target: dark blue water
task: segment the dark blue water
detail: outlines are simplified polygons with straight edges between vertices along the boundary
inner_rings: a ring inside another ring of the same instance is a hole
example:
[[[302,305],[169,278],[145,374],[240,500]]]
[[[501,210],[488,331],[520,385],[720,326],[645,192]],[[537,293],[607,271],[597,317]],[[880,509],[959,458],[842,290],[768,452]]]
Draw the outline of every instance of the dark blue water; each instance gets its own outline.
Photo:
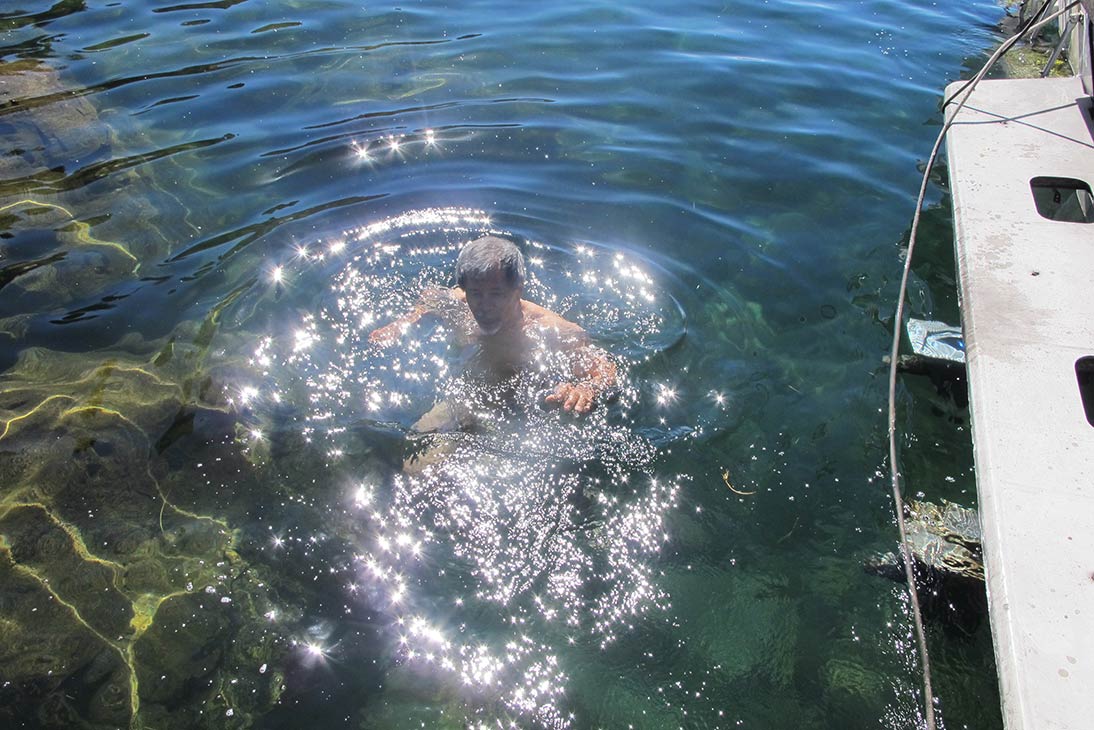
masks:
[[[885,444],[886,365],[902,250],[924,161],[940,124],[941,89],[978,65],[997,42],[1002,9],[993,2],[545,3],[160,2],[26,2],[0,11],[0,491],[0,719],[5,727],[195,727],[904,728],[922,725],[919,666],[904,587],[863,571],[864,561],[896,544]],[[487,231],[515,239],[530,259],[529,297],[580,324],[621,366],[618,396],[579,421],[534,402],[551,378],[518,379],[501,399],[462,377],[467,357],[436,322],[423,322],[388,350],[368,345],[367,332],[409,308],[426,285],[449,285],[459,245]],[[965,413],[914,379],[901,389],[904,471],[912,494],[976,505]],[[928,621],[940,717],[946,728],[1001,728],[987,617],[946,618]],[[916,315],[956,321],[947,195],[937,184],[930,194],[910,307]],[[401,473],[411,423],[441,398],[459,399],[493,415],[427,478]]]

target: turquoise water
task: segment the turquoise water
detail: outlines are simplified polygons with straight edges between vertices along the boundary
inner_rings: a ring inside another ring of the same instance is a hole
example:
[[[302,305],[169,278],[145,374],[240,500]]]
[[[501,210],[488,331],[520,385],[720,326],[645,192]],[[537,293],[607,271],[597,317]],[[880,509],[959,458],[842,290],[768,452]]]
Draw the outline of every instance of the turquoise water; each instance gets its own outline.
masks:
[[[992,0],[926,4],[893,2],[493,3],[368,5],[346,2],[27,2],[1,13],[0,302],[0,723],[7,727],[191,727],[904,728],[922,725],[919,668],[904,588],[862,569],[896,540],[885,444],[885,366],[904,242],[924,161],[940,124],[941,89],[980,64],[997,42],[1002,9]],[[517,379],[501,399],[461,375],[466,353],[434,322],[423,322],[387,351],[368,346],[367,331],[412,305],[423,286],[448,283],[459,244],[486,231],[513,237],[530,257],[529,297],[581,324],[620,364],[620,394],[582,421],[537,406],[534,396],[551,378]],[[920,381],[901,387],[904,468],[910,493],[976,505],[966,415]],[[958,626],[936,615],[928,624],[940,718],[946,728],[1001,728],[987,620],[980,614]],[[410,425],[440,397],[459,398],[491,414],[490,427],[464,438],[429,479],[400,473]],[[915,315],[956,321],[947,196],[932,187],[910,303]]]

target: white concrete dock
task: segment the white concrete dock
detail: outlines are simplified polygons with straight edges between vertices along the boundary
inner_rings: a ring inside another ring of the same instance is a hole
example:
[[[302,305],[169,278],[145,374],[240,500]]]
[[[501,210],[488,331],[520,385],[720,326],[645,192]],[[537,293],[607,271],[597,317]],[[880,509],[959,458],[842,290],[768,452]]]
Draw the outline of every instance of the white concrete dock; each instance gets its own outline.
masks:
[[[1076,185],[1094,186],[1094,140],[1090,103],[1078,78],[982,81],[955,121],[947,140],[975,459],[990,614],[1007,730],[1087,730],[1094,727],[1094,430],[1080,395],[1075,363],[1094,354],[1094,223],[1053,221],[1037,211],[1032,181],[1048,214],[1081,219],[1089,202]]]

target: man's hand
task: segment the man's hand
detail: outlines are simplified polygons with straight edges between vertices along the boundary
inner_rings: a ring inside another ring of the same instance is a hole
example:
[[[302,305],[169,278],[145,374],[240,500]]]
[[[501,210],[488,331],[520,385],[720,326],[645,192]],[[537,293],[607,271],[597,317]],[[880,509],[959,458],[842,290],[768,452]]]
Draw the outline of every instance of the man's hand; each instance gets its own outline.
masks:
[[[547,403],[560,405],[564,411],[580,414],[588,413],[595,406],[596,390],[587,383],[570,383],[566,382],[558,385],[551,394],[547,395],[544,400]]]
[[[368,340],[370,344],[386,347],[396,343],[404,333],[406,325],[400,321],[396,321],[373,330],[369,335]]]

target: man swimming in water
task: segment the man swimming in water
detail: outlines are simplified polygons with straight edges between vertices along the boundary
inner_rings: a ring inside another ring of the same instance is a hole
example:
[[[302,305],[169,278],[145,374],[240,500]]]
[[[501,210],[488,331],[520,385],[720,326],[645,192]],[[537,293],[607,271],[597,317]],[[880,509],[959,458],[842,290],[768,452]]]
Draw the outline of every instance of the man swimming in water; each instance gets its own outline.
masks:
[[[520,251],[512,241],[494,236],[484,236],[465,245],[458,256],[456,267],[457,283],[455,288],[430,288],[423,292],[417,305],[408,313],[369,334],[370,343],[386,346],[395,343],[411,325],[426,315],[436,314],[455,328],[463,341],[479,347],[479,365],[489,379],[498,382],[531,368],[544,368],[546,359],[561,355],[565,363],[564,379],[553,387],[543,399],[544,403],[561,407],[564,411],[582,415],[592,410],[616,386],[616,365],[603,351],[591,344],[585,330],[544,307],[522,299],[525,277],[525,263]],[[416,432],[448,431],[467,426],[452,404],[441,401],[413,426]]]

